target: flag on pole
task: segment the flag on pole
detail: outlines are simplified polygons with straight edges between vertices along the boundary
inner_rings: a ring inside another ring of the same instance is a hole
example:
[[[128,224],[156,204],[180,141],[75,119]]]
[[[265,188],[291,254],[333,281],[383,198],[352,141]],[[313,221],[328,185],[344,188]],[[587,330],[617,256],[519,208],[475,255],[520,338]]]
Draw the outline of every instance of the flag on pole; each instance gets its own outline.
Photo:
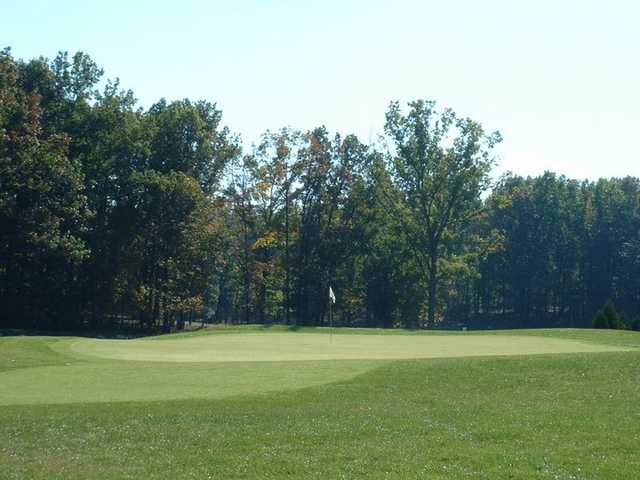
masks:
[[[332,304],[335,304],[336,302],[336,298],[334,293],[330,285],[329,288],[329,298]]]

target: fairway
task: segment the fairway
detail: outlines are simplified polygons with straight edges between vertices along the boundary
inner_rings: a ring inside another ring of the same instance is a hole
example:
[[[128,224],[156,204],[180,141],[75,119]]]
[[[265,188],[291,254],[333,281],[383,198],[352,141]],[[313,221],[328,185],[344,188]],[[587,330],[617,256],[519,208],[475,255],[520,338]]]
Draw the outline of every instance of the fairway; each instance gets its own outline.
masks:
[[[104,340],[82,339],[65,346],[76,353],[110,359],[161,362],[248,362],[371,359],[388,360],[418,358],[440,358],[497,355],[519,355],[619,351],[622,347],[593,344],[566,339],[511,335],[507,336],[485,335],[321,335],[310,333],[274,333],[267,335],[249,333],[203,336],[162,341],[144,340]]]

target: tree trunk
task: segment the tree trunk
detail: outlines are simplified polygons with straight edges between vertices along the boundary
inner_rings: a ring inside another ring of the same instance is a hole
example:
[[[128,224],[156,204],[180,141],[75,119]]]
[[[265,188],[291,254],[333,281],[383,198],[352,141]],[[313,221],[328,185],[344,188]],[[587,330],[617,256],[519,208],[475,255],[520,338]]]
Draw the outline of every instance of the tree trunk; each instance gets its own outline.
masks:
[[[290,279],[289,264],[289,188],[290,188],[287,169],[285,171],[286,182],[285,201],[285,259],[284,257],[285,265],[285,292],[284,299],[285,321],[286,326],[290,324],[290,284],[289,277]],[[285,169],[287,168],[287,164],[285,162]]]
[[[429,263],[428,280],[428,328],[432,328],[435,326],[435,322],[437,298],[437,279],[438,269],[437,262],[438,258],[437,254],[437,250],[433,250],[430,254]]]

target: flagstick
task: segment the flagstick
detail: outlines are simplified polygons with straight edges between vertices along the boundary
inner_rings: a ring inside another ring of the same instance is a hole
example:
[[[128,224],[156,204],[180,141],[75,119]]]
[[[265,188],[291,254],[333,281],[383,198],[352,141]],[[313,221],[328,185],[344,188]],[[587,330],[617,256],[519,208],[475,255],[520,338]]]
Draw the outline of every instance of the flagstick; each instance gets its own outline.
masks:
[[[333,327],[332,324],[332,302],[330,298],[329,305],[329,310],[330,328],[330,345],[332,342]]]
[[[330,285],[329,286],[329,312],[330,334],[330,345],[332,342],[333,327],[332,320],[332,304],[335,303],[335,295]]]

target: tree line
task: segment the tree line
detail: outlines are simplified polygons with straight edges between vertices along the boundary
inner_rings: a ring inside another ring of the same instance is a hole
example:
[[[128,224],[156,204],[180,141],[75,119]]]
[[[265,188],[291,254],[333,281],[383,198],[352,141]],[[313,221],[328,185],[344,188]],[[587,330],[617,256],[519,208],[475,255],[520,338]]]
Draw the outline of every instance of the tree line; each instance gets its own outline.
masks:
[[[486,132],[480,123],[426,101],[389,104],[383,137],[371,145],[363,144],[356,136],[333,134],[323,126],[307,131],[288,128],[265,132],[257,144],[243,147],[238,136],[222,125],[222,114],[215,104],[204,101],[159,101],[147,109],[139,107],[132,91],[104,78],[102,69],[85,53],[60,53],[53,59],[18,60],[5,48],[0,59],[0,327],[44,330],[119,329],[166,331],[183,328],[186,322],[321,325],[327,323],[329,285],[337,293],[333,319],[337,325],[422,328],[497,328],[592,325],[594,316],[607,304],[621,312],[619,325],[631,325],[640,314],[640,179],[633,177],[580,181],[549,173],[534,178],[508,174],[494,180],[495,146],[502,140],[498,132]]]

